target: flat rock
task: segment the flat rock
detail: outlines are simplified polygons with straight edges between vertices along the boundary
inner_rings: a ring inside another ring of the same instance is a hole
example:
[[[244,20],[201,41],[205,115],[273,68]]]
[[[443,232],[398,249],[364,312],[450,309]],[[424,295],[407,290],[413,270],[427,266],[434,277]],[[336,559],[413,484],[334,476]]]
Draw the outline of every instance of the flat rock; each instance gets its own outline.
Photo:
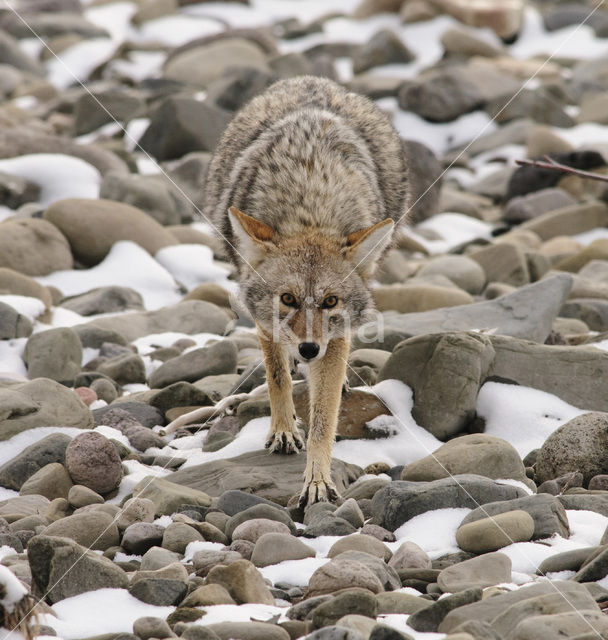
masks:
[[[334,624],[345,615],[356,614],[375,619],[377,614],[377,602],[375,597],[368,591],[364,589],[349,589],[349,590],[339,594],[333,598],[317,606],[312,612],[312,621],[315,628],[320,628]]]
[[[172,331],[191,334],[208,332],[223,335],[228,325],[231,320],[225,311],[213,304],[202,301],[191,300],[181,302],[175,305],[162,308],[154,311],[138,312],[111,317],[99,318],[84,326],[92,326],[102,329],[114,331],[122,336],[129,342],[150,334]]]
[[[442,570],[437,579],[437,583],[444,592],[456,592],[475,587],[484,588],[494,585],[511,581],[511,559],[504,554],[499,552],[484,554],[478,557],[469,559],[446,568]]]
[[[221,640],[231,640],[234,638],[238,638],[242,640],[290,640],[289,632],[277,625],[253,621],[251,622],[223,622],[206,625],[205,628],[213,633]],[[208,640],[215,640],[213,637]]]
[[[82,359],[82,347],[78,334],[68,327],[59,327],[35,333],[27,341],[23,357],[28,371],[28,378],[49,378],[70,387],[73,383],[75,378],[81,369]]]
[[[242,559],[225,566],[216,566],[209,571],[206,580],[208,584],[219,584],[227,590],[237,603],[258,603],[274,605],[275,601],[264,581],[263,577],[251,562]]]
[[[482,589],[478,587],[473,587],[443,598],[413,614],[408,619],[408,625],[417,631],[426,632],[436,632],[444,619],[451,611],[480,600],[482,596]]]
[[[145,477],[134,487],[133,496],[140,498],[146,498],[152,501],[155,506],[155,512],[157,516],[166,515],[170,515],[178,511],[182,505],[193,505],[207,507],[211,504],[211,497],[206,493],[193,487],[184,486],[167,479],[172,478],[177,474],[172,474],[166,478],[157,478]]]
[[[76,514],[59,519],[45,528],[43,532],[44,536],[54,536],[68,538],[88,548],[100,550],[105,550],[112,546],[119,545],[119,533],[113,517],[108,514],[98,510]]]
[[[524,286],[513,293],[502,296],[494,300],[455,307],[402,315],[391,313],[384,313],[385,328],[400,332],[405,337],[436,332],[479,330],[495,330],[493,333],[531,340],[542,344],[550,333],[552,324],[568,294],[572,285],[572,279],[566,274],[559,274],[532,284]]]
[[[37,535],[28,542],[28,557],[32,570],[32,592],[35,597],[43,598],[50,604],[86,592],[104,588],[127,588],[129,583],[126,573],[110,560],[93,552],[69,539],[45,535]]]
[[[168,476],[166,480],[178,485],[204,490],[211,496],[218,496],[228,489],[241,489],[285,506],[291,496],[302,491],[302,476],[306,463],[305,453],[297,456],[279,455],[268,455],[267,451],[262,450],[243,454],[235,458],[213,461],[178,471]],[[332,477],[339,492],[343,491],[348,485],[361,475],[362,470],[355,465],[348,464],[336,459],[332,459]]]
[[[20,492],[21,495],[41,495],[51,500],[58,498],[62,498],[66,499],[73,483],[64,465],[55,461],[46,465],[40,469],[26,480],[21,487]]]
[[[0,385],[0,440],[6,440],[23,431],[33,428],[53,425],[57,425],[88,429],[93,427],[92,414],[76,393],[51,379],[39,378],[32,381]]]
[[[373,522],[393,531],[410,519],[427,511],[443,508],[475,508],[480,505],[499,500],[511,500],[525,495],[525,490],[508,485],[502,485],[484,477],[468,474],[427,482],[395,481],[377,492],[372,500]]]
[[[257,567],[262,567],[279,563],[288,560],[297,560],[309,557],[315,557],[317,552],[299,539],[289,534],[281,533],[265,533],[255,542],[255,546],[251,558],[251,562]]]
[[[456,541],[461,549],[479,554],[494,551],[517,542],[525,542],[531,540],[534,532],[534,521],[528,513],[522,510],[515,510],[498,514],[494,516],[483,518],[467,524],[461,524],[456,533]]]
[[[310,578],[308,586],[308,596],[330,594],[341,589],[360,587],[374,593],[379,593],[385,590],[381,581],[373,571],[363,563],[337,558],[318,568]]]
[[[129,205],[102,199],[92,200],[70,198],[54,202],[44,213],[44,220],[54,224],[67,238],[74,256],[85,265],[92,266],[102,261],[109,252],[113,244],[121,240],[128,240],[136,243],[153,255],[160,249],[177,243],[174,237],[146,213]]]

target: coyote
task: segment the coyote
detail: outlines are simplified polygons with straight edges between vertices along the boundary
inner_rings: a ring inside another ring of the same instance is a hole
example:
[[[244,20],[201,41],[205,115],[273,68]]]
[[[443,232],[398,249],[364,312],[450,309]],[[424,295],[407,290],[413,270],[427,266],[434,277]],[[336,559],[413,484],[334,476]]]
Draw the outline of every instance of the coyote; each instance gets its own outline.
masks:
[[[329,80],[313,77],[299,77],[278,82],[243,108],[227,127],[210,164],[205,191],[205,213],[215,223],[236,266],[243,299],[254,320],[264,356],[271,407],[271,425],[266,446],[271,452],[296,453],[305,447],[297,426],[292,393],[290,366],[293,358],[309,365],[310,408],[307,462],[300,506],[339,497],[331,478],[331,455],[347,363],[350,331],[362,324],[374,305],[367,285],[391,240],[394,222],[405,219],[408,205],[407,169],[400,139],[386,115],[366,98],[350,92]]]

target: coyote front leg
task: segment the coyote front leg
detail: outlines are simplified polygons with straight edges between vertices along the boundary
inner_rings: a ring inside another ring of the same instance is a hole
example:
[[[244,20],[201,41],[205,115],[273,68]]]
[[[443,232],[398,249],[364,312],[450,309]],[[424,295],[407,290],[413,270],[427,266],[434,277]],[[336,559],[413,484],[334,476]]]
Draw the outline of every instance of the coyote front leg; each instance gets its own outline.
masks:
[[[258,328],[258,335],[264,355],[271,410],[271,425],[265,445],[271,452],[292,454],[297,453],[304,448],[304,442],[297,428],[296,417],[292,394],[292,386],[288,355],[284,346],[280,343],[266,337],[263,331]]]
[[[335,338],[329,342],[324,356],[320,361],[311,363],[309,380],[310,398],[310,419],[307,446],[308,451],[304,487],[300,497],[300,506],[320,501],[334,500],[339,496],[331,478],[331,455],[336,429],[349,349],[349,340],[345,338]]]

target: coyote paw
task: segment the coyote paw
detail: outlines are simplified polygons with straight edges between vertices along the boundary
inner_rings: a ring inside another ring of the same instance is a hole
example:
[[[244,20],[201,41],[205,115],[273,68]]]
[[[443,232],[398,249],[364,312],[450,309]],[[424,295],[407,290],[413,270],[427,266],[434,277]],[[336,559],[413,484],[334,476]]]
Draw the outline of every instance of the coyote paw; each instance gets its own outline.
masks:
[[[272,433],[265,444],[265,448],[269,449],[273,453],[293,454],[298,453],[305,448],[305,443],[299,432],[275,431],[277,432]]]
[[[338,499],[339,495],[336,488],[332,483],[321,480],[307,482],[299,498],[299,507],[304,510],[306,506],[319,502],[334,502]]]

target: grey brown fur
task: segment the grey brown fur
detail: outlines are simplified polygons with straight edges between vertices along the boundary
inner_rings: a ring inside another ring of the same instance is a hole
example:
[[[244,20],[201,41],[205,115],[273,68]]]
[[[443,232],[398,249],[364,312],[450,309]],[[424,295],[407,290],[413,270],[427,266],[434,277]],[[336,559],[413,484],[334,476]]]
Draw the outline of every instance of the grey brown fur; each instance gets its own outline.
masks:
[[[271,406],[271,427],[267,444],[271,450],[293,453],[304,446],[295,422],[289,368],[290,357],[300,358],[302,343],[315,343],[319,354],[309,358],[311,405],[307,468],[302,503],[336,497],[329,468],[349,345],[350,331],[363,323],[374,305],[367,285],[382,254],[390,244],[394,221],[401,222],[407,218],[408,204],[407,168],[401,141],[388,119],[370,100],[348,91],[327,79],[303,77],[278,82],[240,111],[225,131],[210,165],[205,196],[205,212],[222,234],[229,254],[237,266],[243,298],[256,323],[265,359]],[[284,303],[286,293],[294,303]]]

